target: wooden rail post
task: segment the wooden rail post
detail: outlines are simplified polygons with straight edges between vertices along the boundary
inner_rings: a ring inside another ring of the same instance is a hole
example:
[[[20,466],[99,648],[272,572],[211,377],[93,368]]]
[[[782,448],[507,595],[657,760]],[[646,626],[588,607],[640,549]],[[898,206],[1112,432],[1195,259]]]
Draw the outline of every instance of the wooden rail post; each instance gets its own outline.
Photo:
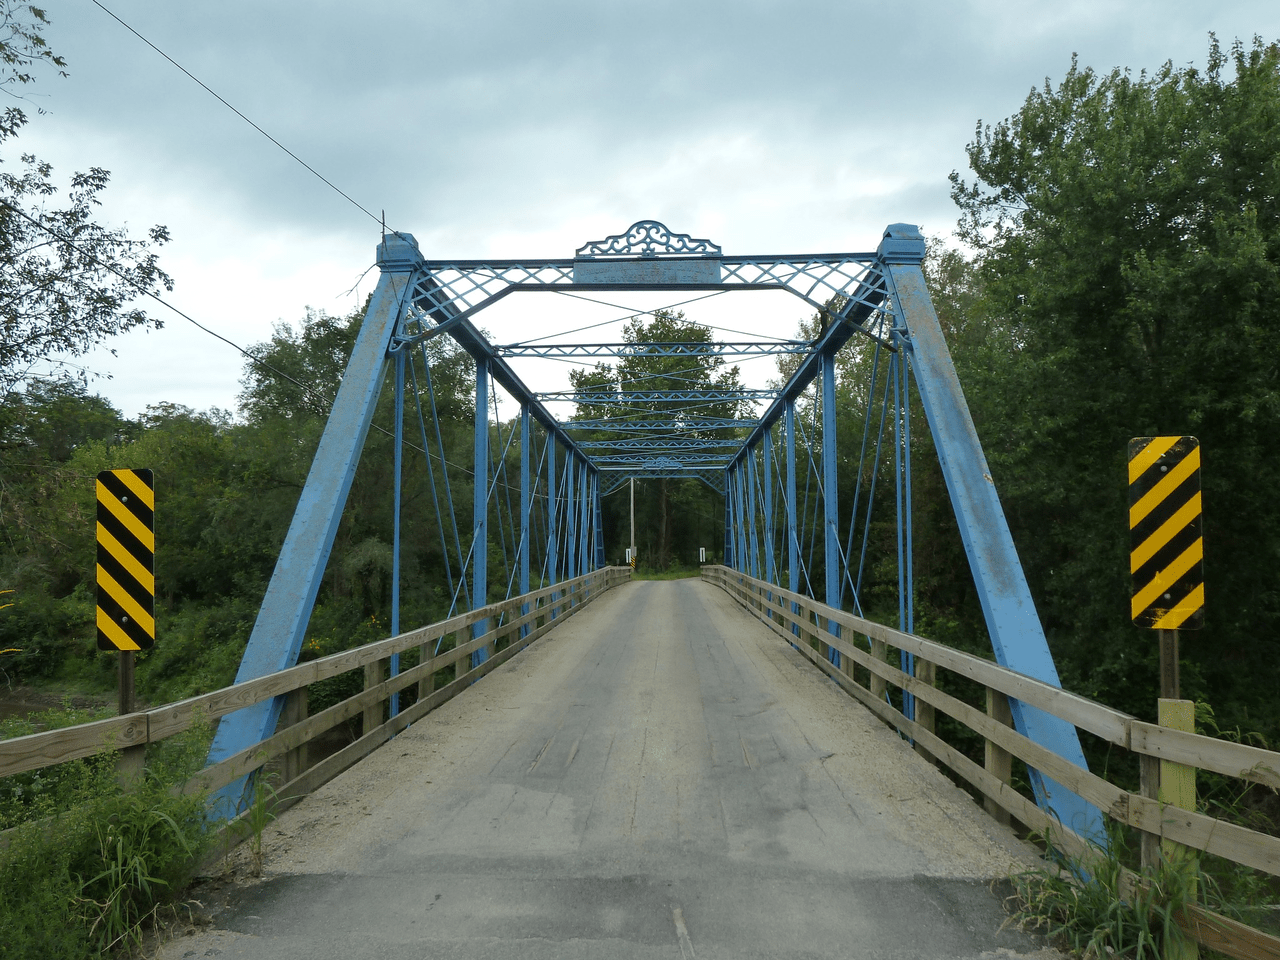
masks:
[[[453,663],[454,671],[454,681],[461,679],[470,671],[470,655],[466,655],[455,659]],[[455,649],[466,642],[468,636],[467,631],[461,630],[452,633],[453,643],[450,649]]]
[[[282,713],[280,727],[286,728],[300,723],[308,717],[308,691],[306,685],[287,693]],[[297,747],[286,752],[283,758],[283,780],[286,784],[304,773],[309,767],[309,744],[305,742]]]
[[[915,701],[915,723],[931,734],[935,732],[935,710],[934,706],[917,697]],[[929,686],[936,686],[936,664],[916,656],[914,660],[914,670],[915,678],[920,682]],[[934,756],[917,741],[915,748],[917,753],[933,761]]]
[[[870,692],[877,702],[883,701],[887,693],[887,682],[883,677],[872,671],[869,683]],[[871,638],[870,642],[872,659],[879,663],[886,662],[887,654],[887,644],[881,640]]]
[[[989,739],[984,739],[984,766],[987,772],[1006,785],[1011,784],[1012,774],[1012,758],[1011,754]],[[1013,720],[1008,698],[1002,693],[987,686],[986,691],[986,713],[1004,726],[1013,727]],[[1011,824],[1011,815],[992,798],[986,797],[984,801],[984,808],[996,821],[1006,826]]]
[[[129,790],[142,776],[145,770],[146,752],[145,737],[144,742],[136,746],[123,747],[117,753],[117,779],[122,789]],[[118,656],[118,716],[127,716],[135,711],[134,651],[121,651]],[[146,719],[140,718],[145,725]]]
[[[419,701],[423,700],[435,690],[435,674],[433,670],[418,681],[417,697]],[[433,656],[429,652],[429,644],[424,644],[419,645],[419,664],[425,664],[431,660]]]
[[[146,741],[140,744],[119,749],[117,755],[116,769],[117,781],[122,789],[129,791],[141,780],[145,772],[146,758]],[[144,726],[147,722],[145,715],[138,715],[138,719]]]
[[[364,665],[364,689],[367,691],[382,682],[386,675],[387,659],[380,659]],[[367,735],[383,723],[383,701],[379,700],[366,708],[363,715],[362,735]]]
[[[1196,802],[1195,768],[1163,759],[1160,764],[1159,801],[1184,810],[1194,810]],[[1194,733],[1194,702],[1187,700],[1161,698],[1158,702],[1158,723],[1163,727]],[[1161,854],[1172,869],[1186,871],[1194,894],[1194,879],[1197,858],[1194,850],[1164,838],[1161,842]],[[1166,960],[1195,960],[1198,956],[1198,944],[1189,939],[1166,945]]]
[[[1159,801],[1160,771],[1160,763],[1159,758],[1139,753],[1140,777],[1140,795],[1154,801]],[[1140,866],[1143,872],[1155,871],[1159,863],[1160,851],[1160,834],[1140,831]]]

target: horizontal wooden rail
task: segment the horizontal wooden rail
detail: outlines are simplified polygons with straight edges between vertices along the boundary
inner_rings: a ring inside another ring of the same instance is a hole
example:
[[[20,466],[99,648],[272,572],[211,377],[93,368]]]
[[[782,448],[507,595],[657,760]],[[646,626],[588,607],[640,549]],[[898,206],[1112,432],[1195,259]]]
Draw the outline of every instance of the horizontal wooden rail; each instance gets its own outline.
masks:
[[[1033,706],[1138,755],[1145,768],[1160,758],[1280,789],[1280,753],[1154,725],[977,657],[858,617],[723,566],[703,566],[702,578],[721,587],[866,707],[982,793],[989,811],[1015,819],[1086,862],[1098,852],[1010,785],[1009,758],[1015,757],[1097,806],[1108,817],[1153,837],[1169,840],[1280,877],[1280,839],[1208,815],[1163,804],[1151,796],[1129,792],[1063,758],[1012,729],[1006,702],[1011,699]],[[1240,958],[1280,957],[1280,940],[1191,904],[1180,922],[1186,934],[1220,952]],[[934,722],[937,713],[946,714],[983,738],[985,763],[977,763],[937,735]],[[939,668],[980,684],[986,691],[986,702],[979,708],[936,688],[934,679]],[[885,695],[893,687],[916,697],[916,719],[908,719]],[[885,659],[890,647],[915,655],[915,677]],[[841,653],[842,667],[830,663],[830,650]],[[866,672],[866,685],[854,678],[855,668]],[[857,636],[866,637],[866,647],[854,643]]]
[[[297,788],[313,789],[411,723],[492,670],[605,591],[631,578],[629,567],[608,567],[393,637],[172,704],[121,717],[0,741],[0,778],[102,753],[146,746],[185,731],[198,721],[211,720],[274,697],[289,695],[319,681],[385,662],[393,655],[417,648],[424,652],[452,634],[462,641],[448,650],[428,657],[395,677],[375,682],[358,694],[279,730],[275,735],[201,772],[188,788],[217,789],[302,746],[339,723],[366,712],[381,714],[390,695],[416,686],[427,695],[333,756],[281,786],[277,793],[297,793]],[[450,665],[455,665],[456,678],[438,691],[424,691],[421,685]],[[474,624],[489,620],[491,629],[478,638],[463,640]],[[489,649],[489,659],[473,669],[466,658],[480,649]]]

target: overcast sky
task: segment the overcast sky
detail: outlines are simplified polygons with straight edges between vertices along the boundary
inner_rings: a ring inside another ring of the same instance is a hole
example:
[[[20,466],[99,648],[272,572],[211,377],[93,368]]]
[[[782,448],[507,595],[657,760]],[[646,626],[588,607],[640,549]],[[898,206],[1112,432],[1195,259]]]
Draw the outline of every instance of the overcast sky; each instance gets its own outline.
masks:
[[[1227,46],[1236,38],[1280,39],[1280,5],[1274,1],[1054,2],[660,2],[400,2],[103,0],[103,4],[375,215],[415,237],[431,257],[559,257],[642,219],[660,219],[675,231],[713,239],[730,255],[873,250],[886,223],[905,221],[946,237],[956,221],[947,177],[966,168],[965,148],[978,122],[996,122],[1016,112],[1031,87],[1062,78],[1074,53],[1096,70],[1204,63],[1211,31]],[[69,80],[45,75],[17,148],[51,161],[60,177],[96,165],[113,172],[101,219],[139,234],[158,222],[172,231],[161,261],[176,283],[170,302],[240,345],[263,341],[278,321],[297,323],[307,307],[345,314],[373,288],[372,262],[380,228],[88,0],[46,0],[50,46],[68,60]],[[85,362],[103,377],[93,386],[131,417],[160,402],[234,409],[243,363],[237,352],[157,306],[165,329],[121,337]],[[476,319],[499,343],[659,306],[661,300],[616,294],[617,309],[588,308],[561,297],[511,299]],[[686,306],[689,317],[728,327],[790,334],[808,310],[794,299],[741,294]],[[520,371],[537,389],[554,388],[550,373]]]

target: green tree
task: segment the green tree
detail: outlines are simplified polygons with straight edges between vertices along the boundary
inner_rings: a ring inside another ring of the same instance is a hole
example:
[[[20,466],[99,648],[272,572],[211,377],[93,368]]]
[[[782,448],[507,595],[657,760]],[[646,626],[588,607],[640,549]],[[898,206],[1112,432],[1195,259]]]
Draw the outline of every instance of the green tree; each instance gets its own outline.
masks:
[[[578,401],[574,419],[614,419],[621,423],[629,419],[664,419],[672,423],[671,436],[717,440],[736,439],[734,430],[693,431],[687,427],[690,417],[733,418],[744,410],[740,400],[697,405],[674,400],[627,400],[626,393],[639,391],[734,390],[742,386],[737,366],[726,367],[722,357],[658,357],[630,354],[614,364],[598,364],[593,368],[570,371],[570,382],[576,392],[611,393],[618,397],[617,402],[597,403]],[[693,562],[698,546],[717,547],[723,536],[723,502],[698,480],[660,478],[637,484],[637,536],[641,556],[657,568],[666,568],[674,561]],[[714,337],[706,327],[686,319],[684,312],[659,310],[647,321],[637,316],[622,331],[625,343],[714,343]],[[605,548],[618,556],[629,542],[629,509],[615,498],[606,502],[605,525],[611,536]],[[635,435],[606,430],[593,433],[592,439],[616,439]]]
[[[162,324],[133,303],[137,297],[173,287],[170,278],[160,269],[153,249],[169,239],[166,227],[152,227],[146,240],[131,239],[125,231],[106,228],[93,219],[110,173],[97,167],[72,175],[65,208],[51,210],[47,204],[58,191],[50,164],[23,153],[16,169],[0,167],[0,393],[6,393],[52,355],[80,356],[111,336],[138,326]],[[43,9],[11,0],[0,0],[0,91],[20,101],[22,90],[35,81],[38,69],[53,67],[65,77],[65,60],[51,51],[40,33],[49,22]],[[11,155],[13,143],[29,118],[16,103],[0,113],[0,151]]]
[[[1150,713],[1155,687],[1153,637],[1129,625],[1125,464],[1126,441],[1133,436],[1193,433],[1203,442],[1208,625],[1199,635],[1184,635],[1184,696],[1211,696],[1233,720],[1274,715],[1280,594],[1273,572],[1280,560],[1280,460],[1274,453],[1274,425],[1280,415],[1280,164],[1280,49],[1257,40],[1224,51],[1211,40],[1206,70],[1168,64],[1151,74],[1116,70],[1100,75],[1073,62],[1061,84],[1033,90],[1018,114],[993,126],[980,126],[968,152],[974,180],[952,174],[953,196],[961,210],[960,235],[978,254],[975,320],[986,336],[956,357],[1057,658],[1070,686],[1136,712]]]

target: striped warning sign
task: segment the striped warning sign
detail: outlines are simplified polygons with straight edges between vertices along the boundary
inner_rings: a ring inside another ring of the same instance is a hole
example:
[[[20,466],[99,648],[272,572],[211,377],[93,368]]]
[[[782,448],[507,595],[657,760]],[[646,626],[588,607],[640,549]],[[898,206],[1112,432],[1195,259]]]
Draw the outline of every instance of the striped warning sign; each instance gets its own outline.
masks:
[[[97,477],[97,632],[99,649],[128,651],[151,649],[155,640],[154,517],[154,493],[152,470],[123,470],[102,471]]]
[[[1159,629],[1198,629],[1203,625],[1204,597],[1200,442],[1195,437],[1149,437],[1132,439],[1129,444],[1129,522],[1131,534],[1132,619],[1136,625]]]

